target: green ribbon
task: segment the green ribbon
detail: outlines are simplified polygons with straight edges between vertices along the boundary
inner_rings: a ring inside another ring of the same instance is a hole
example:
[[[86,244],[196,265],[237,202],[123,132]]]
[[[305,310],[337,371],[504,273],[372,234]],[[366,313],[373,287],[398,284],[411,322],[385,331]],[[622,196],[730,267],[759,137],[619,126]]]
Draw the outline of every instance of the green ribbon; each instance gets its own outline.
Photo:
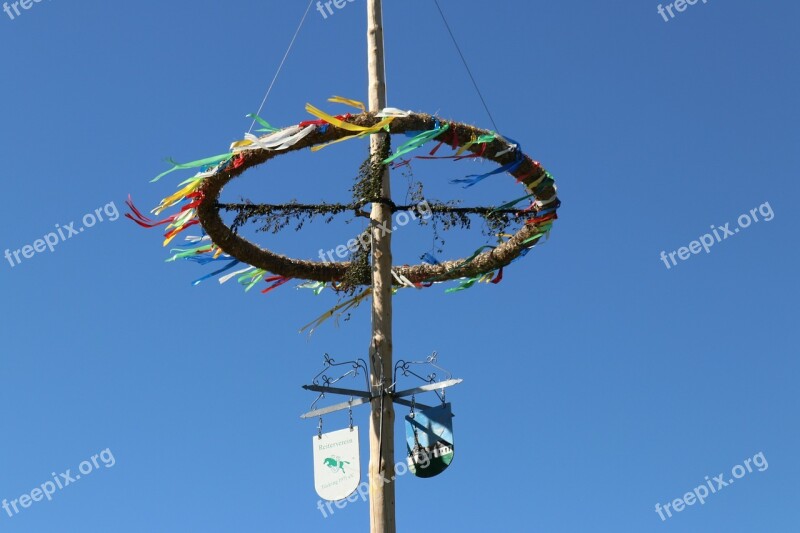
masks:
[[[414,137],[406,143],[399,147],[393,155],[383,161],[384,164],[388,164],[400,157],[417,149],[429,141],[434,139],[450,128],[450,124],[445,124],[440,127],[432,130],[421,133]]]
[[[475,144],[479,144],[488,143],[492,142],[497,139],[496,134],[492,133],[490,134],[486,134],[479,137],[475,142]]]
[[[501,211],[512,207],[524,200],[534,197],[533,193],[528,195],[524,196],[493,209],[493,212]]]
[[[485,249],[493,249],[497,247],[486,245],[480,248],[474,252],[471,256],[460,263],[440,276],[424,280],[425,283],[434,282],[439,280],[443,277],[448,275],[453,272],[462,268],[471,262],[482,253]]]
[[[246,293],[251,290],[256,284],[260,282],[263,276],[268,271],[261,269],[257,269],[243,275],[237,280],[240,284],[244,285],[248,285],[245,290]]]
[[[527,239],[522,243],[523,245],[536,241],[542,237],[544,236],[544,232],[539,234],[535,235]]]
[[[297,287],[299,289],[307,289],[312,290],[315,295],[320,295],[328,285],[324,282],[315,281],[317,282],[307,282],[302,284]]]
[[[246,115],[247,118],[251,118],[262,126],[264,128],[256,131],[263,132],[273,132],[278,131],[278,128],[273,127],[266,121],[254,113]]]
[[[455,287],[445,290],[447,294],[458,292],[469,289],[482,278],[486,274],[479,274],[478,276],[469,279],[462,282],[459,286]]]
[[[538,233],[534,235],[523,241],[523,245],[536,241],[548,233],[551,229],[553,225],[553,222],[549,222],[540,227],[537,227]]]
[[[214,245],[204,245],[199,247],[190,249],[172,249],[171,252],[179,252],[170,258],[165,261],[167,262],[173,262],[179,259],[181,259],[202,253],[210,252]]]
[[[160,174],[151,181],[151,183],[159,180],[166,175],[177,170],[187,169],[200,167],[208,165],[213,165],[227,160],[234,156],[232,152],[223,154],[195,161],[187,163],[179,164],[170,158],[166,160],[175,166],[170,169]]]

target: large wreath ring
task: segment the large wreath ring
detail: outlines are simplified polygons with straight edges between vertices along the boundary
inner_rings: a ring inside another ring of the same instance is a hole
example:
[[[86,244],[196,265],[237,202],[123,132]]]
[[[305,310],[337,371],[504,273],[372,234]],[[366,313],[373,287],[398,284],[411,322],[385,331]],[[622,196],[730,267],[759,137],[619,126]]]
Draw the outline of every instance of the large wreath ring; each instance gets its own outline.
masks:
[[[350,262],[330,263],[289,258],[258,246],[234,232],[223,221],[219,212],[219,195],[226,184],[246,171],[283,153],[300,150],[342,139],[354,135],[351,131],[332,125],[326,128],[319,128],[289,148],[281,151],[258,149],[241,152],[235,165],[230,165],[205,179],[200,190],[202,199],[198,207],[198,216],[201,224],[215,245],[231,256],[245,263],[283,277],[324,282],[341,281],[350,266]],[[413,283],[441,282],[488,273],[506,266],[519,257],[538,242],[539,227],[544,221],[536,217],[540,208],[557,205],[555,184],[551,176],[536,162],[521,152],[518,146],[496,134],[493,141],[469,146],[468,150],[476,156],[503,165],[519,162],[510,173],[541,201],[545,200],[547,205],[535,205],[531,212],[532,216],[511,238],[495,247],[470,259],[450,260],[439,263],[395,266],[393,272]],[[433,130],[443,123],[435,117],[427,114],[411,113],[391,121],[391,135]],[[495,134],[466,124],[447,121],[449,127],[436,139],[456,147],[472,139]],[[370,112],[347,117],[348,124],[366,127],[374,127],[381,119],[376,113]],[[360,285],[371,286],[371,280],[367,278],[354,280]],[[549,222],[555,217],[546,217]]]

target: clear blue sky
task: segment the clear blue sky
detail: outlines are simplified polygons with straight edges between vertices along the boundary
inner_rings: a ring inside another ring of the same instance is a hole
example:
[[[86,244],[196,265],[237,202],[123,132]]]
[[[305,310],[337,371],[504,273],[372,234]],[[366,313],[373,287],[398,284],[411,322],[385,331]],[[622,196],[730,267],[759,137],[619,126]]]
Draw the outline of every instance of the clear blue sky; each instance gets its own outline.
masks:
[[[507,271],[504,282],[446,296],[441,286],[395,298],[395,356],[414,359],[438,350],[443,365],[465,382],[450,393],[455,417],[456,458],[450,469],[436,480],[402,477],[398,484],[399,531],[615,532],[800,531],[798,396],[797,169],[800,165],[797,2],[699,1],[665,23],[654,1],[441,1],[503,134],[515,138],[556,177],[563,206],[549,241]],[[337,302],[333,294],[314,296],[287,285],[267,296],[211,281],[194,288],[190,282],[210,270],[188,263],[170,264],[157,230],[144,231],[121,217],[105,221],[15,265],[0,257],[2,304],[0,363],[0,499],[14,500],[108,448],[115,460],[12,517],[0,508],[0,532],[146,532],[366,531],[369,506],[359,501],[325,519],[316,508],[310,441],[317,423],[298,419],[315,398],[300,388],[320,369],[323,352],[342,360],[366,354],[369,325],[366,305],[338,328],[328,323],[309,339],[297,330]],[[0,11],[3,208],[0,212],[0,253],[21,248],[111,203],[121,212],[128,192],[147,211],[192,172],[176,173],[150,185],[169,155],[182,162],[224,152],[247,128],[305,7],[305,1],[119,2],[45,0],[11,18]],[[491,127],[431,1],[385,2],[390,105]],[[365,1],[357,0],[327,19],[312,11],[262,116],[281,127],[305,120],[304,103],[341,111],[324,100],[333,94],[365,99]],[[344,199],[366,146],[353,142],[315,154],[293,154],[233,183],[226,197],[258,201]],[[413,170],[437,198],[463,198],[467,204],[493,204],[519,193],[508,176],[496,176],[467,192],[446,182],[471,171],[467,163],[416,163]],[[663,522],[653,508],[673,500],[762,451],[769,464]],[[354,234],[353,225],[262,237],[261,244],[310,259]],[[668,269],[659,256],[679,249],[768,201],[773,215]],[[411,230],[397,237],[399,262],[413,261],[431,245]],[[478,232],[444,234],[452,255],[467,253],[484,242]],[[345,427],[346,413],[326,419],[326,430]],[[367,410],[354,413],[366,446]],[[406,180],[397,172],[394,192],[402,198]]]

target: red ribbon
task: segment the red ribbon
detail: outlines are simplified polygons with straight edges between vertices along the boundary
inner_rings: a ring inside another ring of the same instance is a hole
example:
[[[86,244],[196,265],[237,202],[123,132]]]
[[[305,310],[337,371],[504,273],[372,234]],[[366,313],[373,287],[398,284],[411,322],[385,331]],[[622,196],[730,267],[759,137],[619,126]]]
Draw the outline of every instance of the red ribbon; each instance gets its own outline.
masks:
[[[499,284],[503,279],[503,277],[504,267],[501,267],[497,275],[491,282],[493,284]]]
[[[128,218],[139,225],[146,228],[152,228],[157,226],[171,223],[179,216],[178,214],[172,215],[160,221],[155,221],[145,216],[137,209],[129,194],[129,196],[125,203],[128,205],[133,214],[129,213],[125,213],[125,217]]]
[[[526,225],[527,224],[537,225],[550,220],[555,220],[558,218],[557,213],[554,212],[543,216],[530,219],[526,221]]]
[[[273,276],[265,278],[265,282],[269,283],[273,283],[271,286],[261,291],[263,295],[266,294],[286,283],[292,279],[287,277],[279,276]]]

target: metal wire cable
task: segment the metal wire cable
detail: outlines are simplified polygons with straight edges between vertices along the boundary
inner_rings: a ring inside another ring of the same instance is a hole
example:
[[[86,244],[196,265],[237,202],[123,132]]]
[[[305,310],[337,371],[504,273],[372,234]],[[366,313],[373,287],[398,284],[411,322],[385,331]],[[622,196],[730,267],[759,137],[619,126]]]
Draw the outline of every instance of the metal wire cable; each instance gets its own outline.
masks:
[[[438,0],[434,0],[434,4],[435,4],[448,31],[460,57],[464,65],[476,91],[495,129],[495,132],[499,132],[499,130],[491,112],[483,95],[471,70],[452,30],[446,18],[444,13],[439,4]]]
[[[306,10],[303,16],[280,64],[256,113],[256,115],[260,115],[275,84],[290,53],[302,27],[313,4],[313,0],[310,0]],[[257,120],[254,119],[248,131],[249,134],[252,130]]]

